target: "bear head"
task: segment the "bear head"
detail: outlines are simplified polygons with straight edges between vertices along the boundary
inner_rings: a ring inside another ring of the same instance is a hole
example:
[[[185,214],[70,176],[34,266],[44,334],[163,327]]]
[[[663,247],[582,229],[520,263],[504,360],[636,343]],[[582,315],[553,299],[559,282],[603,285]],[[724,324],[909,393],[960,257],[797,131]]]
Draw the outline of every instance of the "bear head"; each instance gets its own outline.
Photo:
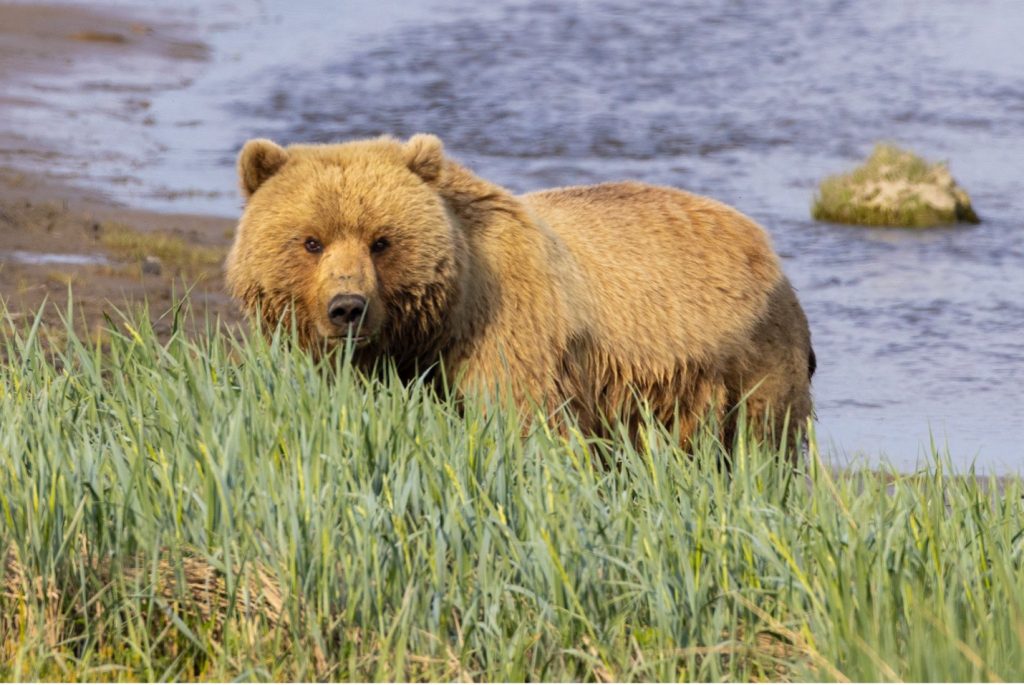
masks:
[[[459,290],[458,277],[465,250],[462,231],[439,191],[446,164],[442,144],[436,136],[419,134],[404,143],[388,138],[329,145],[294,145],[286,148],[264,139],[247,141],[238,158],[238,173],[246,203],[226,265],[228,288],[250,316],[256,317],[267,330],[293,317],[300,342],[313,350],[331,349],[351,338],[359,349],[379,353],[391,348],[424,350],[444,332],[446,317]]]

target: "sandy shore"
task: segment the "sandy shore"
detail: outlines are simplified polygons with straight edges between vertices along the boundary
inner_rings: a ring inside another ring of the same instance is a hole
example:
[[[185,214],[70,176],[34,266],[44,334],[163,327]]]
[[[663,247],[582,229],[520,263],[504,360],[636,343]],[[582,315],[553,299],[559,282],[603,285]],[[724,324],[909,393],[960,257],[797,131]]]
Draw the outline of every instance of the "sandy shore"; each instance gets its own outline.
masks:
[[[192,287],[193,309],[201,315],[207,312],[229,321],[238,319],[238,312],[224,292],[221,262],[230,242],[234,222],[218,217],[161,214],[122,206],[96,192],[84,190],[73,178],[56,177],[38,169],[64,153],[13,128],[4,110],[15,107],[39,107],[41,102],[26,102],[0,92],[0,295],[14,320],[32,318],[45,302],[44,326],[61,329],[60,312],[66,311],[69,287],[74,297],[77,324],[90,332],[102,327],[105,314],[117,318],[115,312],[147,301],[158,328],[164,330],[167,322],[159,320],[177,295]],[[157,56],[170,62],[203,59],[207,47],[182,35],[181,26],[166,26],[81,8],[0,4],[0,83],[14,78],[47,80],[80,59],[100,55],[115,68],[136,59]],[[143,119],[126,117],[123,126],[143,125]]]

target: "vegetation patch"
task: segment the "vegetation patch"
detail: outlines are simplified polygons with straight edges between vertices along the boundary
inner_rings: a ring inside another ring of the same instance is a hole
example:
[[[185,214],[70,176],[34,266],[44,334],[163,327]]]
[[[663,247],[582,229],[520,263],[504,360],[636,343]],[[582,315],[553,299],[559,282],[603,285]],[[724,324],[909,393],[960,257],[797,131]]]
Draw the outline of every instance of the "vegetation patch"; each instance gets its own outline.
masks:
[[[978,223],[979,219],[966,192],[955,183],[945,163],[930,163],[909,151],[888,144],[878,144],[866,162],[850,173],[827,177],[821,184],[812,207],[812,217],[818,221],[876,226],[925,227],[963,222]]]
[[[161,344],[145,311],[112,324],[103,345],[82,339],[69,327],[61,345],[43,350],[38,320],[9,321],[0,340],[0,677],[4,680],[371,680],[634,681],[724,680],[935,681],[1024,680],[1024,510],[1021,481],[950,475],[941,454],[917,474],[850,470],[838,475],[820,459],[813,436],[808,457],[793,467],[773,447],[742,436],[729,448],[732,470],[718,467],[725,449],[709,425],[685,453],[670,432],[651,423],[639,430],[639,442],[589,440],[568,422],[563,433],[540,421],[524,433],[519,417],[479,398],[446,403],[424,383],[403,384],[388,372],[364,378],[341,358],[314,361],[286,336],[204,334],[189,340],[178,331]]]
[[[226,248],[190,244],[178,236],[170,233],[157,231],[140,231],[116,222],[104,222],[99,234],[101,244],[121,259],[135,261],[141,264],[149,258],[157,258],[164,268],[168,268],[181,275],[198,280],[209,278],[218,273],[227,253]]]

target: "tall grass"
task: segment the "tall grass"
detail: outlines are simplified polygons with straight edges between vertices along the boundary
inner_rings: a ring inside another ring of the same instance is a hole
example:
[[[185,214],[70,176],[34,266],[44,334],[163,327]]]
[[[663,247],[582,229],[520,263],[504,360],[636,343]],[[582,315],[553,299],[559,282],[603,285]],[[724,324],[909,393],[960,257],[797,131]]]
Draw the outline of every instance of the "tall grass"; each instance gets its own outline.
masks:
[[[7,679],[314,679],[687,680],[691,679],[1018,680],[1024,678],[1024,513],[1020,481],[993,482],[950,475],[940,458],[919,474],[851,470],[836,475],[815,452],[796,468],[747,440],[734,445],[731,473],[717,467],[722,447],[707,433],[684,455],[663,430],[649,426],[637,447],[624,440],[599,447],[573,431],[552,433],[543,423],[524,436],[519,419],[473,398],[455,408],[420,383],[404,386],[392,377],[365,379],[340,361],[325,370],[280,336],[269,342],[251,334],[231,337],[215,330],[190,341],[178,333],[161,345],[142,314],[117,323],[104,349],[67,331],[56,349],[42,344],[38,327],[7,326],[0,379],[0,551],[4,572],[0,610],[0,677]]]

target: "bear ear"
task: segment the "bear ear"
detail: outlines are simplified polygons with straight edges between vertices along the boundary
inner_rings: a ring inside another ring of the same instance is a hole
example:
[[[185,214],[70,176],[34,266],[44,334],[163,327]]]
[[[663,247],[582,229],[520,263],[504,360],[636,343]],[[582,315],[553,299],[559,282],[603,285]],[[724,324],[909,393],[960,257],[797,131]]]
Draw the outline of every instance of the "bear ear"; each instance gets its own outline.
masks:
[[[247,200],[261,185],[278,171],[288,159],[288,153],[284,148],[267,139],[251,139],[243,146],[238,159],[238,170],[241,189]]]
[[[443,166],[444,156],[443,143],[437,136],[429,134],[417,134],[412,136],[404,146],[405,157],[408,168],[428,183],[432,183],[440,177]]]

